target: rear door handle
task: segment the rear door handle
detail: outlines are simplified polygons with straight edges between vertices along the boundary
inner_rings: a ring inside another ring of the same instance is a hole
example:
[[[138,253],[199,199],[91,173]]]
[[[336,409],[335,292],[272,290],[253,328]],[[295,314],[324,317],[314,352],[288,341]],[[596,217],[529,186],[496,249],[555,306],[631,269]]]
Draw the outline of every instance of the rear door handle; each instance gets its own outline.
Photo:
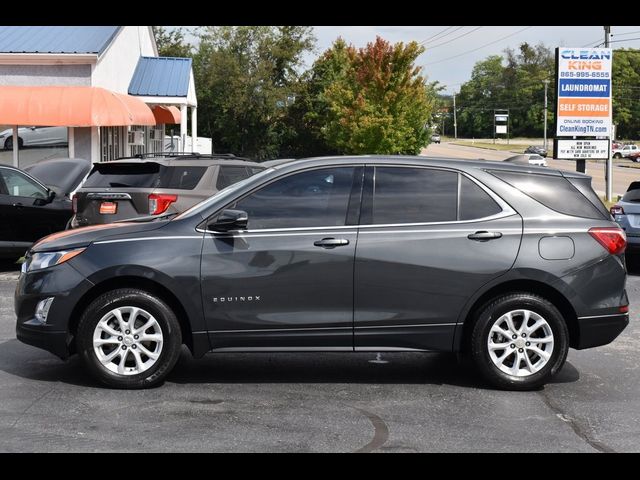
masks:
[[[325,239],[319,240],[314,242],[314,246],[330,249],[341,246],[345,246],[349,244],[349,240],[345,239],[327,238],[323,238]]]
[[[500,238],[502,237],[502,232],[497,232],[479,231],[472,234],[469,234],[467,238],[472,240],[479,241],[487,241]]]

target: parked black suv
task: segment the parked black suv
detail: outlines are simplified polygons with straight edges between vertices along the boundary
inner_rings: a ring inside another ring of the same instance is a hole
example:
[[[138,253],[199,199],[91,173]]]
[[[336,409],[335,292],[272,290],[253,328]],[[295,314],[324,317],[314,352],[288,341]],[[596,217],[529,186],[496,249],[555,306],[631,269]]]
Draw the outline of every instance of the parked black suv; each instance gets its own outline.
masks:
[[[22,341],[48,350],[63,358],[77,351],[88,369],[106,385],[128,388],[150,387],[164,380],[173,367],[184,342],[196,358],[208,352],[337,351],[445,351],[468,352],[486,379],[500,388],[529,389],[543,384],[564,365],[569,347],[580,349],[611,343],[629,322],[624,263],[625,236],[591,188],[589,176],[506,163],[426,159],[422,157],[335,157],[288,162],[267,170],[227,188],[171,220],[94,226],[60,233],[41,240],[29,252],[16,289],[17,336]]]

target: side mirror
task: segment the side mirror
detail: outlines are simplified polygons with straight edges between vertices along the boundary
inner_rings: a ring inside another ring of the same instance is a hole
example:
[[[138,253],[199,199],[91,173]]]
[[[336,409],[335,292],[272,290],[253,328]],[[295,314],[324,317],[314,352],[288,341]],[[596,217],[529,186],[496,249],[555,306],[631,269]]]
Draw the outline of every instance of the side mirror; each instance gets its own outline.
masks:
[[[237,210],[225,209],[213,220],[207,224],[207,229],[212,231],[225,232],[237,230],[245,230],[247,227],[248,219],[248,215],[245,211]]]

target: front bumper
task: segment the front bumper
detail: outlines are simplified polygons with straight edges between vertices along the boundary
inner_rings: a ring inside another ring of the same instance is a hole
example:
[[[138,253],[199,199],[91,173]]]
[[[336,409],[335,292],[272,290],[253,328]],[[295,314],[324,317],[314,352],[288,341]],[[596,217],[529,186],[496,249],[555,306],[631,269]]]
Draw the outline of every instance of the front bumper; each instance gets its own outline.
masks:
[[[585,349],[605,345],[611,343],[627,326],[629,322],[629,314],[619,314],[596,316],[584,317],[578,318],[579,338],[575,349]]]
[[[21,273],[17,283],[14,299],[14,305],[17,318],[16,325],[16,337],[22,342],[48,351],[65,360],[73,351],[70,321],[75,308],[82,296],[94,285],[71,266],[72,260],[66,263],[34,272]],[[36,306],[42,300],[50,297],[54,298],[49,310],[46,323],[42,323],[35,318]]]

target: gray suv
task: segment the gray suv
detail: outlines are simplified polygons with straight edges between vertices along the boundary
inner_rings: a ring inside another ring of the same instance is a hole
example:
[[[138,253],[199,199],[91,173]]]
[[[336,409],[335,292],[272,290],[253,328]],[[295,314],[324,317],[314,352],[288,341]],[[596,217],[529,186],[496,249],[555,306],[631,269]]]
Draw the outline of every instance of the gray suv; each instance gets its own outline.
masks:
[[[176,362],[184,343],[197,358],[208,352],[407,352],[450,351],[468,353],[485,379],[496,387],[521,390],[540,387],[563,367],[569,348],[583,349],[611,343],[629,323],[624,258],[626,238],[590,186],[591,178],[581,174],[503,163],[386,156],[315,158],[284,163],[242,180],[170,220],[129,222],[70,230],[41,239],[28,253],[15,293],[18,339],[65,358],[77,352],[90,372],[105,385],[124,388],[151,387],[166,378]]]
[[[76,193],[73,199],[74,215],[69,223],[71,228],[107,223],[145,216],[164,216],[181,212],[230,185],[263,170],[265,167],[246,159],[227,154],[205,155],[195,153],[145,154],[136,157],[95,164],[82,186]]]

